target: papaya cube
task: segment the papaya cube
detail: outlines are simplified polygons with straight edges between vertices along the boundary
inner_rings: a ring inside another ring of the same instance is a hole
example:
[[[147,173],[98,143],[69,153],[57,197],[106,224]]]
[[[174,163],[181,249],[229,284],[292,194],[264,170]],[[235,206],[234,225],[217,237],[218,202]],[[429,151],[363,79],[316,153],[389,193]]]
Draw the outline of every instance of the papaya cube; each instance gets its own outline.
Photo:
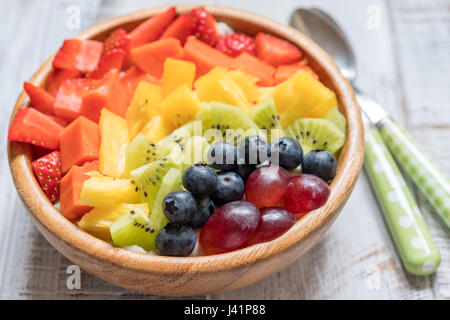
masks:
[[[166,59],[170,57],[175,58],[184,58],[184,52],[179,40],[174,38],[168,38],[160,40],[132,49],[131,54],[132,59],[137,66],[144,71],[159,79],[163,76],[164,63]]]
[[[62,168],[63,173],[67,172],[73,165],[83,165],[84,163],[98,159],[99,155],[100,141],[100,131],[97,124],[84,117],[79,117],[62,131],[60,134],[60,145]]]
[[[83,79],[68,79],[62,82],[57,93],[54,105],[54,112],[56,116],[71,122],[81,115],[81,108],[83,101],[83,94],[92,88],[92,79],[85,78]]]
[[[196,67],[193,62],[174,59],[169,57],[164,64],[164,71],[162,80],[163,92],[164,96],[166,96],[181,85],[186,84],[188,88],[192,88],[193,82],[195,78],[196,71]]]
[[[260,79],[259,80],[258,85],[265,86],[273,86],[275,82],[273,77],[276,71],[274,67],[267,63],[248,53],[244,52],[234,59],[235,68],[240,69]]]
[[[60,211],[66,218],[73,221],[79,219],[86,213],[90,211],[93,207],[80,204],[80,195],[84,181],[90,178],[86,173],[92,171],[98,171],[98,161],[92,161],[94,162],[87,163],[81,167],[77,166],[73,166],[67,174],[60,180]]]
[[[177,128],[188,122],[193,121],[201,105],[200,101],[194,92],[190,89],[184,84],[168,95],[159,105],[160,111],[166,121],[173,126]]]
[[[126,150],[129,143],[129,135],[127,121],[123,118],[106,109],[102,109],[99,123],[101,139],[99,158],[100,173],[112,177],[119,178],[123,176],[125,170]]]

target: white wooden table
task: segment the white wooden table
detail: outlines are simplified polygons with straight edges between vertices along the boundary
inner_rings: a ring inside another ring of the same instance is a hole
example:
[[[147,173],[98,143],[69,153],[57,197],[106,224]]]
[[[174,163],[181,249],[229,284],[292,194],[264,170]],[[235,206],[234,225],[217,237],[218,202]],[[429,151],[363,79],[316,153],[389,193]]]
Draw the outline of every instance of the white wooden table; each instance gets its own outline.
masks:
[[[273,0],[216,0],[203,3],[227,5],[252,11],[286,24],[294,7],[315,5],[330,12],[345,29],[356,51],[359,64],[358,85],[376,98],[398,119],[403,122],[445,171],[450,176],[450,1],[369,0],[278,0],[275,5]],[[1,142],[0,191],[0,299],[164,299],[129,292],[82,272],[80,290],[69,290],[66,285],[67,277],[66,269],[71,263],[50,246],[34,227],[13,186],[6,158],[6,141],[8,117],[23,83],[44,60],[59,47],[63,39],[73,37],[82,30],[104,19],[140,9],[167,4],[189,3],[193,1],[145,0],[18,0],[0,2],[0,107],[3,115],[0,119],[0,125],[4,135]],[[298,261],[278,274],[246,288],[223,294],[197,298],[207,299],[450,299],[450,236],[419,192],[415,192],[432,234],[441,252],[443,262],[435,275],[424,277],[416,277],[408,274],[402,267],[365,175],[361,174],[355,190],[339,218],[323,238]],[[81,9],[81,23],[79,30],[69,17],[77,8]]]

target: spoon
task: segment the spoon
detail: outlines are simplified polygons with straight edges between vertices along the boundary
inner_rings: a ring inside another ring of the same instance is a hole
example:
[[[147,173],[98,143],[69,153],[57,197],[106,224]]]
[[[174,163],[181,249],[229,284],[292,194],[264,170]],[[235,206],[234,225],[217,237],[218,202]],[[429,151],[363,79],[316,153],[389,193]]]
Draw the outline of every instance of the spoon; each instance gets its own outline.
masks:
[[[415,142],[398,123],[394,122],[379,104],[354,86],[357,76],[356,60],[349,41],[341,28],[327,13],[319,9],[298,9],[294,11],[291,20],[291,26],[303,32],[321,46],[325,51],[329,53],[341,71],[342,75],[353,85],[358,102],[363,112],[363,118],[365,126],[365,168],[405,268],[411,273],[417,275],[426,275],[434,272],[440,264],[440,254],[431,236],[414,198],[407,186],[394,160],[385,144],[386,143],[398,162],[429,199],[448,226],[450,226],[450,190],[449,185],[431,162],[418,147]]]

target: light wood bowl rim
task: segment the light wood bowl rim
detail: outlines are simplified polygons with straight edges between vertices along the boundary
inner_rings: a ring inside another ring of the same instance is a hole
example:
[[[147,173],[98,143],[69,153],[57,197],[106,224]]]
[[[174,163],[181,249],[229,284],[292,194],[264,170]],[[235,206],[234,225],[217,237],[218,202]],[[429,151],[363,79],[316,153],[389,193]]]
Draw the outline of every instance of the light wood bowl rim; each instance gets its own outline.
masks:
[[[143,254],[115,247],[84,232],[62,216],[59,212],[48,200],[34,177],[28,157],[30,153],[30,147],[22,143],[8,142],[8,159],[13,179],[19,194],[24,203],[36,220],[52,233],[72,247],[92,257],[110,262],[123,268],[144,272],[166,274],[193,273],[211,273],[229,270],[251,264],[274,256],[296,245],[317,229],[333,220],[344,204],[355,183],[362,165],[363,153],[363,128],[359,108],[356,102],[352,88],[340,73],[337,67],[328,55],[318,46],[303,34],[289,27],[252,13],[227,7],[217,6],[204,6],[215,16],[242,20],[252,24],[272,30],[274,34],[282,35],[316,58],[327,73],[335,86],[335,90],[339,97],[340,107],[345,110],[348,125],[346,145],[341,153],[338,173],[332,185],[332,192],[326,206],[307,215],[286,233],[280,237],[270,242],[253,246],[248,248],[219,255],[181,258],[177,257],[167,257]],[[100,23],[81,33],[77,38],[88,39],[126,23],[141,20],[168,8],[168,6],[139,11],[110,19]],[[41,87],[51,69],[52,55],[37,71],[29,81]],[[28,98],[23,91],[19,96],[10,118],[10,124],[18,109],[28,106]],[[185,12],[195,5],[177,6],[177,12]]]

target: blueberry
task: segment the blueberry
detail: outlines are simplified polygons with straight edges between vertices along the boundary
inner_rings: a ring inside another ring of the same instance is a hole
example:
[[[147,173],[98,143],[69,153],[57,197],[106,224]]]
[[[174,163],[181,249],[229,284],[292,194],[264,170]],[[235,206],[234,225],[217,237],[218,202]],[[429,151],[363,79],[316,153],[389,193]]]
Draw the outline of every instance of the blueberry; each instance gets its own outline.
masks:
[[[199,228],[203,226],[214,211],[215,207],[213,201],[209,198],[208,197],[201,199],[197,200],[197,211],[192,219],[190,223],[190,226],[194,228]]]
[[[306,173],[314,175],[319,177],[325,181],[329,182],[335,177],[336,173],[337,163],[335,157],[329,152],[325,150],[315,150],[317,151],[312,151],[306,155],[303,161],[302,169],[302,173]]]
[[[171,222],[176,223],[189,223],[194,216],[197,210],[197,205],[194,197],[189,193],[185,191],[177,191],[169,193],[164,199],[163,202],[163,210],[164,214]]]
[[[182,178],[182,182],[185,188],[190,192],[196,196],[200,196],[201,197],[209,195],[216,187],[218,178],[216,172],[212,168],[205,164],[195,164],[184,171]]]
[[[235,170],[242,178],[245,181],[252,172],[256,169],[256,165],[240,164],[238,164]]]
[[[234,172],[230,171],[231,172],[222,172],[218,173],[218,182],[216,188],[214,192],[211,196],[215,203],[222,205],[226,203],[234,201],[241,200],[244,194],[245,189],[245,185],[243,180],[241,176]]]
[[[268,159],[270,155],[270,147],[265,139],[259,136],[251,136],[245,138],[243,142],[240,144],[239,151],[239,158],[244,160],[244,164],[254,164],[254,165],[262,163]]]
[[[284,137],[274,141],[271,145],[271,163],[278,165],[282,167],[287,170],[291,170],[296,168],[302,163],[303,157],[303,152],[302,148],[299,143],[295,140],[289,137]]]
[[[234,146],[224,142],[215,142],[210,148],[208,154],[208,160],[211,166],[216,169],[221,170],[232,170],[236,167],[237,159],[237,150]]]
[[[179,256],[183,257],[187,256],[192,253],[195,247],[196,243],[196,236],[194,230],[190,226],[186,225],[179,224],[173,223],[169,223],[163,228],[159,231],[156,240],[156,247],[159,254],[165,256]]]

